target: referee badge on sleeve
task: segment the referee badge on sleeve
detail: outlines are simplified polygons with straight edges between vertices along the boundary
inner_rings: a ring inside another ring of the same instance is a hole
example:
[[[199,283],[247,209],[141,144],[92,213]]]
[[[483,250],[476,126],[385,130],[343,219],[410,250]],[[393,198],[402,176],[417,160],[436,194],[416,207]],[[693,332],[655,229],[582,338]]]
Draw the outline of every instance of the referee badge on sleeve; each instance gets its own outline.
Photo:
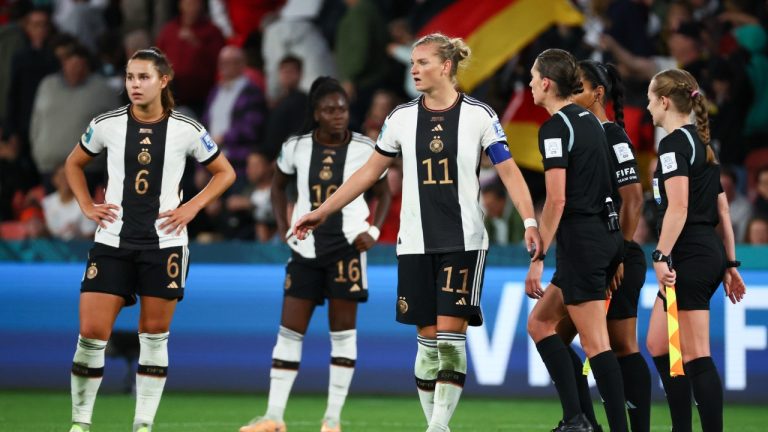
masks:
[[[563,156],[562,149],[562,142],[561,138],[550,138],[544,140],[545,158],[555,158]]]
[[[666,174],[670,172],[674,171],[678,169],[676,158],[674,152],[666,153],[660,156],[660,160],[662,171],[662,173]]]

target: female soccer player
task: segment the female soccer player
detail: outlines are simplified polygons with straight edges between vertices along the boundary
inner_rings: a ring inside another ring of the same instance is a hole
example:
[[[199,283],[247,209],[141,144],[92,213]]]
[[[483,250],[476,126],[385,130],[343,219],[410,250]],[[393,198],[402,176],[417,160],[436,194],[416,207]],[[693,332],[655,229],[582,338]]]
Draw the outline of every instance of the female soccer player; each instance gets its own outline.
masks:
[[[740,302],[747,291],[739,272],[727,199],[719,181],[720,169],[710,142],[706,101],[695,79],[685,70],[671,69],[656,74],[648,87],[648,109],[655,124],[669,133],[660,143],[658,163],[653,180],[653,190],[659,211],[659,241],[652,255],[653,266],[660,286],[659,296],[653,307],[647,338],[648,351],[652,354],[666,392],[675,431],[691,430],[690,388],[682,377],[671,378],[665,306],[666,287],[676,286],[680,342],[685,376],[692,387],[700,417],[703,431],[723,431],[723,390],[717,370],[710,355],[709,336],[709,301],[722,281],[727,295],[732,303]],[[690,122],[691,112],[695,113],[695,125]],[[717,237],[716,228],[720,233],[721,239]]]
[[[173,110],[174,102],[169,86],[173,76],[173,70],[164,54],[156,47],[136,52],[127,63],[125,87],[131,104],[95,117],[67,159],[65,167],[67,178],[84,214],[99,225],[82,282],[80,300],[80,335],[73,361],[71,380],[73,432],[89,431],[94,403],[103,374],[105,348],[115,320],[122,307],[134,305],[141,297],[139,328],[140,353],[136,385],[137,399],[133,431],[150,432],[167,376],[169,327],[177,304],[183,297],[189,256],[186,226],[202,208],[221,194],[234,182],[235,172],[201,124]],[[202,191],[181,207],[179,187],[187,156],[192,156],[214,175]],[[95,204],[88,191],[83,170],[93,157],[106,150],[108,181],[104,204]]]
[[[287,266],[281,323],[273,355],[268,406],[266,415],[241,428],[241,432],[270,432],[286,430],[283,417],[290,391],[298,372],[301,357],[302,341],[315,307],[329,301],[329,321],[331,345],[331,358],[328,403],[321,432],[340,432],[340,416],[353,375],[356,357],[356,319],[358,302],[367,301],[366,251],[374,245],[389,208],[391,197],[386,179],[378,179],[371,189],[377,202],[374,225],[368,225],[369,208],[362,196],[329,217],[326,224],[316,230],[304,242],[290,237],[287,244],[294,250]],[[363,165],[374,152],[375,142],[360,134],[349,131],[349,102],[347,94],[335,79],[320,77],[313,84],[309,96],[310,102],[304,134],[287,140],[282,147],[272,188],[272,199],[279,232],[286,233],[288,229],[286,187],[291,177],[295,177],[299,195],[291,219],[294,223],[299,216],[317,208]]]
[[[606,135],[614,182],[611,196],[616,208],[620,208],[619,215],[622,234],[624,238],[623,260],[619,265],[611,285],[612,294],[607,315],[608,332],[611,347],[618,359],[622,374],[632,432],[648,431],[650,427],[650,407],[651,381],[649,369],[639,350],[636,333],[637,309],[641,289],[645,282],[646,262],[641,247],[632,238],[640,218],[643,204],[643,197],[638,168],[633,145],[624,130],[623,115],[623,85],[616,67],[585,59],[577,63],[583,91],[572,97],[574,102],[593,113],[602,124]],[[582,373],[581,361],[569,345],[569,353],[573,358],[582,409],[594,428],[598,430],[586,378]],[[575,335],[575,328],[567,317],[558,326],[557,332],[569,343]],[[613,104],[615,122],[608,121],[605,106],[609,97]]]
[[[605,404],[611,431],[627,431],[621,372],[615,354],[611,350],[604,311],[605,291],[620,260],[623,243],[618,227],[618,216],[607,211],[606,199],[611,196],[613,182],[605,134],[597,118],[585,109],[570,102],[572,96],[583,91],[575,60],[571,54],[563,50],[549,49],[539,54],[532,68],[531,87],[535,104],[545,108],[553,116],[539,128],[539,145],[545,169],[546,199],[541,217],[542,253],[557,239],[556,271],[548,288],[542,291],[541,284],[543,261],[532,261],[526,280],[526,292],[532,298],[539,299],[528,319],[528,330],[557,388],[563,409],[563,420],[556,431],[592,431],[592,427],[580,408],[572,360],[563,341],[556,333],[556,325],[568,314],[576,326]]]
[[[466,374],[466,326],[482,324],[480,299],[488,239],[478,201],[479,185],[477,174],[482,150],[491,158],[526,225],[525,241],[540,251],[540,241],[528,188],[508,150],[506,137],[495,113],[487,105],[456,91],[456,70],[470,55],[469,49],[460,38],[451,39],[441,34],[431,34],[423,37],[414,44],[411,71],[416,88],[424,95],[394,109],[386,120],[376,146],[377,152],[319,208],[303,216],[295,223],[293,231],[299,239],[303,239],[336,212],[376,182],[399,153],[403,159],[403,192],[397,250],[398,256],[398,297],[396,302],[397,320],[402,323],[416,325],[418,330],[418,348],[415,366],[416,383],[424,412],[429,423],[429,431],[445,431],[460,397]]]

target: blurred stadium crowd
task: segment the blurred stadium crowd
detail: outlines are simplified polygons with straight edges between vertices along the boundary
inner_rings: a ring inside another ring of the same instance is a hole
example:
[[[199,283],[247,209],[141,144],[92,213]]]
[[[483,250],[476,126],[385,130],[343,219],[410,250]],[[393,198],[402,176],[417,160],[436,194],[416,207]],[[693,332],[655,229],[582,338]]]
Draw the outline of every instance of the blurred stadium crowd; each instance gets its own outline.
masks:
[[[200,214],[189,227],[191,237],[199,241],[239,240],[278,242],[270,201],[271,178],[282,141],[301,130],[307,110],[307,92],[312,81],[322,74],[337,77],[351,96],[351,127],[375,140],[387,114],[398,104],[418,96],[409,77],[410,45],[422,29],[456,1],[443,0],[0,0],[0,239],[58,238],[90,239],[96,226],[83,217],[63,175],[62,164],[93,116],[127,103],[123,78],[125,62],[136,50],[155,45],[166,52],[175,69],[173,88],[179,110],[202,121],[240,174],[235,187]],[[768,244],[768,0],[577,0],[574,6],[582,13],[581,25],[549,25],[470,93],[494,107],[506,127],[517,121],[508,111],[516,96],[526,91],[534,56],[545,48],[563,48],[582,58],[615,62],[626,83],[625,115],[628,133],[638,150],[644,187],[647,192],[658,136],[645,109],[647,84],[656,71],[679,66],[694,74],[709,99],[713,141],[723,167],[721,183],[728,196],[737,242]],[[480,173],[487,228],[494,244],[515,244],[522,240],[523,226],[493,170],[482,168]],[[395,243],[398,229],[401,171],[396,165],[388,174],[394,199],[380,241]],[[655,210],[651,193],[635,240],[642,243],[654,240]],[[183,188],[187,199],[207,182],[207,173],[189,162]],[[523,165],[535,201],[543,202],[544,188],[541,167]],[[88,179],[94,195],[104,195],[104,157],[89,166]],[[507,129],[512,153],[537,150],[535,141],[525,142]],[[549,12],[540,9],[530,20],[540,19]],[[439,30],[452,36],[450,26]]]

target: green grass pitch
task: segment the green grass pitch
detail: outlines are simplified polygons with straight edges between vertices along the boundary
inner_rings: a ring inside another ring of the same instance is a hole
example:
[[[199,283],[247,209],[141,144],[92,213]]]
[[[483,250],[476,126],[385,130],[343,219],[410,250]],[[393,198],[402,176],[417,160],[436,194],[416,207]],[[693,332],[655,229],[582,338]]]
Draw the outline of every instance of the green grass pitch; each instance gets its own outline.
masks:
[[[266,406],[266,396],[258,395],[168,393],[163,397],[153,432],[236,432],[239,426],[252,417],[263,412]],[[461,401],[451,423],[453,432],[536,431],[548,431],[554,426],[560,413],[559,403],[553,399],[494,399],[465,397]],[[66,392],[7,391],[0,391],[0,430],[4,432],[67,432],[70,420],[70,398]],[[411,397],[386,397],[351,395],[344,410],[342,425],[345,432],[422,431],[426,428],[416,394]],[[106,394],[100,396],[96,403],[92,432],[123,432],[130,431],[134,407],[134,400],[130,395]],[[318,432],[325,405],[325,396],[298,395],[291,398],[286,414],[289,432]],[[727,404],[725,410],[725,430],[743,432],[768,430],[768,410],[764,406]],[[658,403],[653,406],[652,431],[670,431],[667,407]],[[596,405],[596,411],[602,424],[606,425],[602,407]],[[694,430],[700,430],[696,413],[694,411]]]

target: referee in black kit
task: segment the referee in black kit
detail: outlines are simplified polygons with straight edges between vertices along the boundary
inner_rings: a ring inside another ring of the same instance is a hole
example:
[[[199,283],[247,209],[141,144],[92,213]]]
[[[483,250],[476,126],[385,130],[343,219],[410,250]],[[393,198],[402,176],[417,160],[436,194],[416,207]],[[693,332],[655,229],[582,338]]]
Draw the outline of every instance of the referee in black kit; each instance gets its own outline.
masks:
[[[545,170],[546,199],[541,217],[542,253],[546,252],[556,236],[557,242],[556,271],[548,288],[541,290],[543,263],[540,259],[532,262],[526,280],[526,293],[532,298],[539,299],[528,318],[528,330],[557,388],[563,409],[563,419],[555,431],[594,431],[581,409],[571,358],[564,343],[556,333],[556,326],[566,315],[570,316],[580,335],[582,346],[588,357],[603,400],[610,428],[614,432],[627,431],[627,426],[621,370],[609,342],[604,307],[607,287],[620,261],[623,244],[616,212],[606,199],[611,195],[612,182],[606,137],[599,121],[592,113],[570,102],[570,97],[583,91],[575,59],[569,52],[550,48],[538,56],[531,70],[532,78],[530,85],[535,103],[545,108],[553,116],[539,128],[539,144]]]
[[[624,237],[624,246],[622,259],[611,284],[611,296],[607,317],[607,326],[612,350],[616,355],[621,368],[630,424],[633,432],[647,432],[650,428],[650,413],[651,379],[648,366],[639,350],[637,334],[637,311],[641,289],[645,283],[647,267],[645,256],[639,245],[631,240],[639,222],[643,204],[643,196],[634,146],[624,130],[623,113],[624,87],[618,71],[613,65],[600,63],[592,60],[581,60],[578,65],[583,91],[572,98],[575,103],[592,112],[602,124],[606,135],[613,179],[612,199],[619,212],[621,230]],[[573,360],[582,410],[596,430],[601,430],[595,418],[587,378],[582,372],[582,360],[569,345],[569,353]],[[570,319],[566,318],[558,325],[557,332],[568,345],[573,340],[576,331]],[[615,121],[609,121],[605,107],[607,99],[612,102]]]
[[[674,431],[691,431],[691,387],[696,402],[704,432],[723,430],[723,388],[710,352],[709,335],[709,301],[722,281],[728,298],[735,304],[743,299],[746,288],[737,268],[740,263],[736,260],[733,230],[731,225],[728,202],[720,183],[720,168],[709,142],[709,126],[705,98],[693,76],[684,70],[672,69],[658,73],[652,80],[648,90],[648,109],[655,124],[669,133],[660,143],[658,164],[653,180],[653,192],[659,211],[659,241],[652,257],[655,272],[660,285],[659,297],[653,307],[647,338],[648,350],[653,356],[664,387],[671,413]],[[665,309],[665,286],[676,286],[680,342],[685,375],[671,378]],[[695,124],[691,124],[690,117],[693,112],[696,118]],[[722,239],[717,237],[716,226]]]

